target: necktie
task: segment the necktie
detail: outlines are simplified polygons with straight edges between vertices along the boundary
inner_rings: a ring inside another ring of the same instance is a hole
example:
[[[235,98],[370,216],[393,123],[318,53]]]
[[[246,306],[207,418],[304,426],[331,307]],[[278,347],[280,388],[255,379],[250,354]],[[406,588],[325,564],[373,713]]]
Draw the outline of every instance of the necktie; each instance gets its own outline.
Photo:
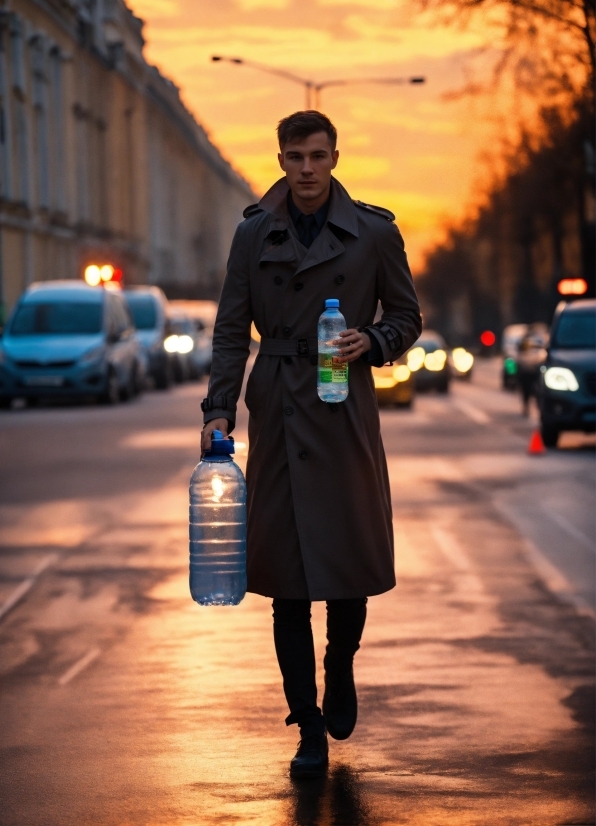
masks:
[[[315,219],[313,215],[306,215],[302,214],[299,220],[300,225],[299,240],[305,247],[309,248],[317,236],[318,234],[318,227]]]

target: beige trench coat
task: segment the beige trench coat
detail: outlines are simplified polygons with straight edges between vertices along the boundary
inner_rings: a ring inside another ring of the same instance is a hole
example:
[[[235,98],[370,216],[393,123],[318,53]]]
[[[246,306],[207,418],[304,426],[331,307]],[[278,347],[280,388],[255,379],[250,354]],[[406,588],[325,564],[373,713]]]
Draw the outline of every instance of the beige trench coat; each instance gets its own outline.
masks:
[[[233,425],[249,349],[252,320],[262,338],[291,349],[297,340],[312,339],[308,355],[258,355],[247,383],[245,401],[249,411],[248,502],[248,590],[269,597],[321,600],[369,596],[385,592],[395,586],[391,497],[371,368],[362,358],[349,365],[349,396],[345,402],[331,406],[318,399],[316,346],[311,345],[326,298],[338,298],[348,327],[372,326],[380,299],[386,336],[373,326],[370,331],[382,345],[384,361],[396,358],[413,344],[421,330],[419,307],[401,238],[390,213],[352,201],[342,185],[333,178],[327,222],[309,250],[301,245],[287,210],[288,187],[285,178],[278,181],[238,227],[232,246],[215,327],[209,397],[214,408],[205,413],[205,421],[224,416]]]

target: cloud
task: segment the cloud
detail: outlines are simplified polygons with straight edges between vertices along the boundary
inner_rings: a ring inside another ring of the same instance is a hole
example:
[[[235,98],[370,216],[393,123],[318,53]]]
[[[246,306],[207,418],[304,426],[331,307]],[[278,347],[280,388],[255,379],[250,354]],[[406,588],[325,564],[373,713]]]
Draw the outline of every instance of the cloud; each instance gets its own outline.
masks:
[[[235,0],[238,7],[244,11],[250,11],[258,9],[286,9],[290,4],[289,0]]]

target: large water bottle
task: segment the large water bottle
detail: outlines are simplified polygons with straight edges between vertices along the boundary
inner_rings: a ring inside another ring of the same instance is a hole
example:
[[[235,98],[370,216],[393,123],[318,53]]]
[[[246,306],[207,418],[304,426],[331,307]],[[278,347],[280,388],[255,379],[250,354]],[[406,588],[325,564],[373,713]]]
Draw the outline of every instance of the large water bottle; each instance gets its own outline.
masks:
[[[339,347],[332,345],[332,341],[338,339],[341,332],[347,329],[345,319],[339,311],[339,299],[326,299],[325,304],[325,310],[319,318],[318,327],[318,350],[319,356],[317,390],[320,399],[329,403],[343,402],[348,397],[348,366],[347,362],[334,363],[333,359],[338,356]]]
[[[214,430],[212,436],[211,449],[205,452],[201,461],[195,468],[190,481],[190,515],[189,524],[190,546],[190,589],[193,599],[201,605],[236,605],[244,598],[247,586],[246,563],[246,483],[242,472],[231,458],[234,448],[233,439],[225,439],[220,431]]]

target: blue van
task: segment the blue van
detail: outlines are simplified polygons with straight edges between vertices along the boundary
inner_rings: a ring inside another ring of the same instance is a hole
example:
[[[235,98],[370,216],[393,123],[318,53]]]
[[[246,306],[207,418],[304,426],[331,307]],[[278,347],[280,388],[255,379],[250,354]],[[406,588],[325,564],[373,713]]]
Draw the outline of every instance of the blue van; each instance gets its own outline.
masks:
[[[99,401],[112,404],[130,398],[141,390],[145,381],[143,355],[128,308],[121,294],[107,289],[90,287],[83,283],[74,281],[50,281],[33,284],[20,298],[0,339],[0,406],[9,407],[14,397],[24,397],[32,401],[45,397],[94,397]]]

